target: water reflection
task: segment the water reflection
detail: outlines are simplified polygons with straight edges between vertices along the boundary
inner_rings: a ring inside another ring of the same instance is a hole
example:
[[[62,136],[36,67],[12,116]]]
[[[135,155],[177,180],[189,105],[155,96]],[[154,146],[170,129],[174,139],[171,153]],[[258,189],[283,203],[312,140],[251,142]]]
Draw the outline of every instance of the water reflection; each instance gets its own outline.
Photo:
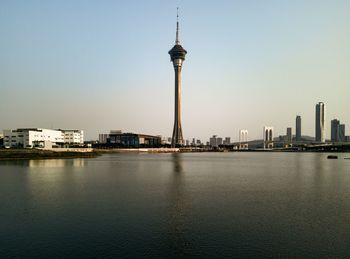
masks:
[[[31,168],[43,167],[48,168],[52,168],[70,167],[84,167],[85,165],[85,160],[83,159],[50,159],[46,160],[29,160],[28,165]]]
[[[168,246],[170,246],[176,256],[188,256],[192,254],[193,248],[192,240],[189,237],[190,229],[192,220],[191,211],[191,201],[190,197],[187,193],[186,188],[185,173],[183,165],[183,160],[182,154],[174,153],[172,156],[173,171],[171,185],[169,191],[169,203],[171,207],[169,210],[170,213],[169,218],[169,228],[170,234],[168,242]]]

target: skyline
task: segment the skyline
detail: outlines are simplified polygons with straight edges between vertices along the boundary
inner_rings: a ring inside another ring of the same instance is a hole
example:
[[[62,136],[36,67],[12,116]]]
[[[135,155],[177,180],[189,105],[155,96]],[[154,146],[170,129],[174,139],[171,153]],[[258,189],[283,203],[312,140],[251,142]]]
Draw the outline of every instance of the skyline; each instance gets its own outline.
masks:
[[[302,135],[314,136],[314,109],[316,102],[326,103],[326,138],[330,139],[330,121],[336,118],[349,125],[350,116],[347,112],[350,80],[348,73],[350,69],[350,36],[347,30],[350,24],[350,2],[336,1],[279,3],[272,1],[263,4],[256,1],[248,3],[223,1],[218,4],[203,1],[164,3],[158,1],[125,3],[119,4],[108,1],[97,3],[83,1],[52,3],[8,1],[1,4],[0,13],[0,30],[4,40],[0,42],[0,86],[2,94],[0,105],[0,129],[25,127],[60,128],[80,128],[85,130],[88,139],[96,139],[99,133],[113,129],[171,136],[174,104],[173,91],[173,73],[167,52],[174,40],[176,7],[180,5],[181,41],[190,53],[183,72],[182,113],[184,139],[198,138],[205,140],[214,134],[237,140],[239,129],[249,129],[249,139],[261,139],[261,128],[266,125],[274,126],[276,135],[284,134],[287,127],[292,127],[295,135],[295,116],[302,115]]]

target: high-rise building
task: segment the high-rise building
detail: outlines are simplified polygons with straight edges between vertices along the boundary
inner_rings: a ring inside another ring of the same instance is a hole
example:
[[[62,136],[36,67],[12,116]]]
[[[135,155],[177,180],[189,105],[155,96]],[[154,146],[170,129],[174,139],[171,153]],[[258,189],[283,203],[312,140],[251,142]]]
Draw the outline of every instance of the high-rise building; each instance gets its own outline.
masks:
[[[293,128],[289,127],[287,129],[286,135],[286,139],[288,143],[291,143],[292,141],[292,129]]]
[[[340,121],[336,119],[332,119],[334,120],[331,120],[331,141],[334,142],[345,142],[345,124],[340,124]]]
[[[299,116],[296,116],[296,136],[295,140],[298,142],[299,141],[301,141],[301,116],[297,115]]]
[[[220,137],[219,136],[216,140],[217,142],[217,146],[218,146],[223,144],[223,139]]]
[[[340,121],[336,119],[332,119],[334,120],[331,120],[331,141],[334,142],[338,142],[339,130]]]
[[[339,125],[338,136],[338,141],[340,142],[344,142],[346,141],[345,132],[345,124],[341,124]]]
[[[225,137],[224,141],[223,139],[223,144],[226,145],[230,145],[231,141],[230,137]]]
[[[183,61],[185,60],[185,56],[188,52],[180,45],[179,36],[179,29],[178,14],[177,16],[177,21],[176,38],[174,47],[168,52],[170,56],[173,63],[175,74],[175,112],[174,125],[172,139],[172,147],[184,145],[184,141],[182,132],[181,119],[181,72]]]
[[[315,138],[316,142],[325,142],[326,137],[325,134],[325,104],[322,102],[318,102],[320,103],[316,104],[315,129]]]
[[[209,140],[209,142],[210,146],[215,147],[217,147],[217,135],[213,135]]]

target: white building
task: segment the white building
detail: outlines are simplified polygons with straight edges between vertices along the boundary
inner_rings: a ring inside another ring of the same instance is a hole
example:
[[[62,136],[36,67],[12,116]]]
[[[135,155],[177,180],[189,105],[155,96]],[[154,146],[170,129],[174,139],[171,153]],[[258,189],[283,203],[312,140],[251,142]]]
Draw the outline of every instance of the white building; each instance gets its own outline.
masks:
[[[320,103],[316,104],[316,113],[315,120],[316,118],[315,125],[315,138],[316,142],[320,142],[324,143],[326,138],[325,131],[325,104],[322,102],[318,102]]]
[[[20,129],[9,129],[3,131],[4,139],[4,147],[16,147],[31,148],[37,146],[44,146],[48,141],[51,145],[64,144],[64,143],[71,144],[83,144],[83,131],[69,130],[57,130],[37,128],[22,128]]]
[[[82,130],[59,130],[63,133],[64,137],[64,143],[71,144],[84,144],[84,131]]]

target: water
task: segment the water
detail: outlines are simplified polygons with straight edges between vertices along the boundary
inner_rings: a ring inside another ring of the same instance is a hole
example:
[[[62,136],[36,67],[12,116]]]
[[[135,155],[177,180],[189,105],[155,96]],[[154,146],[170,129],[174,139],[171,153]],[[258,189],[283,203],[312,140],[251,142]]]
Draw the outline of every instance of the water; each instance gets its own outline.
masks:
[[[71,258],[164,257],[261,257],[265,256],[282,257],[350,257],[350,160],[344,160],[350,154],[338,154],[339,160],[327,160],[327,154],[315,153],[189,153],[185,154],[111,154],[92,159],[12,161],[0,161],[0,257],[31,257],[35,258],[52,257]]]

